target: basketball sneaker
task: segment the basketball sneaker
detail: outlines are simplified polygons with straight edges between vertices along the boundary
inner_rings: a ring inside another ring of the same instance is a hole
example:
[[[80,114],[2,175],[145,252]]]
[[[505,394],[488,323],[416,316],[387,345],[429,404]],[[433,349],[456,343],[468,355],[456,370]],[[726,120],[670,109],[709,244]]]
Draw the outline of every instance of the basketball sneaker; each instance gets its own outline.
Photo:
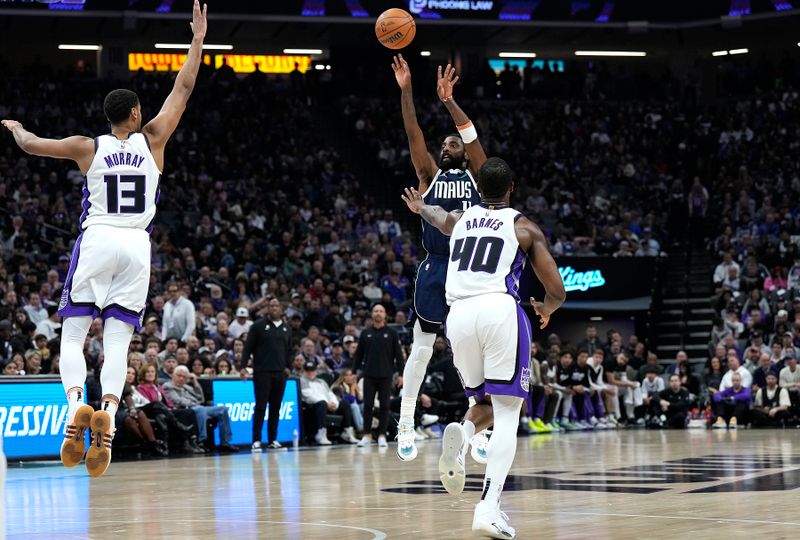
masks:
[[[553,431],[551,426],[546,425],[540,418],[536,418],[529,421],[529,428],[534,432],[538,434],[549,433]]]
[[[384,448],[388,447],[388,444],[385,435],[382,434],[378,436],[377,444],[379,448]]]
[[[110,415],[107,411],[102,410],[93,412],[90,423],[91,435],[91,444],[86,456],[86,467],[88,472],[91,477],[100,477],[107,469],[111,460],[111,453],[113,436],[112,419]]]
[[[737,419],[734,415],[729,421],[728,425],[728,429],[734,430],[738,428],[738,424]]]
[[[466,434],[462,425],[457,422],[449,423],[445,428],[442,440],[442,453],[439,460],[439,465],[440,479],[443,486],[448,493],[452,495],[460,495],[464,489],[465,481],[464,448],[466,441]]]
[[[559,433],[565,431],[564,428],[555,420],[553,420],[548,424],[545,425],[549,425],[554,433]]]
[[[725,429],[728,427],[727,426],[724,419],[720,416],[719,418],[718,416],[716,422],[712,425],[712,429]]]
[[[77,408],[71,422],[67,425],[65,434],[60,453],[62,463],[67,467],[73,467],[79,464],[83,459],[86,453],[85,436],[85,432],[89,427],[94,410],[91,406],[84,404]]]
[[[581,428],[576,425],[569,420],[565,418],[564,417],[560,423],[562,427],[562,429],[566,430],[567,432],[580,430]]]
[[[500,510],[499,503],[493,503],[483,500],[477,504],[475,509],[472,526],[472,531],[491,538],[500,539],[512,539],[516,538],[516,531],[508,523],[508,517]]]
[[[266,448],[269,450],[282,449],[283,447],[280,442],[276,441],[272,441],[272,442],[268,444]]]
[[[358,442],[357,446],[360,447],[366,447],[371,446],[372,442],[372,438],[371,435],[367,434],[362,437],[362,438],[360,442]]]
[[[471,450],[470,454],[475,462],[482,465],[486,464],[488,459],[488,445],[489,443],[488,430],[484,430],[473,436],[470,442]]]
[[[254,442],[253,442],[251,447],[251,451],[256,452],[261,452],[262,450],[262,446],[260,441],[256,441]]]

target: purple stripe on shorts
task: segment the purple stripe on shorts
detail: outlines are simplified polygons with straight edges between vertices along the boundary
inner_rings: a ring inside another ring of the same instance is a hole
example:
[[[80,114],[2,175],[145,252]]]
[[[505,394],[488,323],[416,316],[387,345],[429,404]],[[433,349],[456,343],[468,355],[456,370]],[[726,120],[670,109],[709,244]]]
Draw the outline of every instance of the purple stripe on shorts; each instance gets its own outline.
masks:
[[[78,263],[80,255],[80,248],[83,236],[82,232],[76,240],[74,245],[70,264],[63,288],[60,301],[58,314],[60,317],[81,316],[91,315],[95,309],[93,305],[79,306],[72,305],[70,295],[73,279]]]
[[[68,299],[66,304],[58,310],[58,315],[63,318],[74,317],[90,316],[95,319],[100,312],[100,311],[95,305],[75,305]]]
[[[141,330],[141,316],[130,312],[130,311],[121,309],[116,307],[108,307],[102,311],[101,317],[104,321],[109,318],[113,318],[132,325],[137,333]]]
[[[516,366],[514,378],[511,382],[493,382],[487,381],[485,385],[485,393],[492,395],[505,395],[526,398],[530,389],[530,380],[531,376],[530,363],[530,350],[532,339],[532,330],[529,319],[520,305],[516,303],[518,336],[517,343]]]

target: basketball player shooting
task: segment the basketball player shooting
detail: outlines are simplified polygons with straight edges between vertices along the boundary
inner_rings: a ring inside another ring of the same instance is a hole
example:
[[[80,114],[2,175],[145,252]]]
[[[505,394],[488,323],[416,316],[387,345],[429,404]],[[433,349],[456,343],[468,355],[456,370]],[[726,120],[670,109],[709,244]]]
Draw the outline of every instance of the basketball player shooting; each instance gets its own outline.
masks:
[[[111,125],[111,133],[93,138],[73,136],[58,140],[41,138],[25,130],[20,122],[4,119],[1,124],[11,131],[19,147],[29,155],[74,160],[85,175],[80,232],[76,241],[58,312],[63,317],[60,372],[69,405],[65,437],[60,451],[63,464],[68,467],[77,466],[86,456],[86,467],[91,477],[101,476],[110,465],[115,418],[126,375],[127,351],[134,330],[140,330],[148,291],[150,274],[150,234],[159,195],[159,182],[164,163],[166,143],[177,127],[196,82],[207,25],[206,10],[195,0],[191,25],[193,38],[185,63],[176,77],[174,87],[156,117],[142,127],[142,111],[137,95],[130,90],[120,89],[109,92],[104,101],[104,112]],[[93,319],[99,316],[104,320],[104,361],[101,374],[102,398],[100,411],[84,403],[83,388],[87,373],[83,352],[83,345]],[[91,428],[91,445],[86,453],[84,435]]]
[[[412,162],[418,178],[418,191],[427,204],[439,206],[447,211],[464,210],[480,202],[475,176],[487,158],[474,126],[453,98],[453,88],[459,79],[451,65],[438,69],[437,92],[439,98],[451,114],[459,134],[447,136],[441,144],[438,163],[430,154],[423,134],[417,120],[413,98],[410,67],[402,55],[396,55],[392,67],[401,92],[401,106],[404,126],[408,139]],[[427,255],[418,268],[414,295],[413,340],[412,349],[403,371],[403,392],[398,430],[397,456],[404,461],[414,460],[418,454],[415,439],[414,415],[420,388],[425,376],[435,340],[447,312],[445,296],[445,280],[449,255],[448,240],[439,230],[422,221],[422,242]],[[485,449],[486,441],[485,436],[475,443]],[[473,451],[473,456],[479,459],[479,454]]]
[[[446,275],[446,300],[450,307],[446,331],[453,349],[454,360],[468,395],[478,402],[472,407],[492,410],[494,430],[489,445],[487,466],[481,500],[475,508],[472,530],[494,538],[515,538],[515,532],[499,505],[501,493],[516,452],[516,438],[520,407],[529,391],[532,332],[530,321],[519,303],[518,284],[527,259],[531,259],[534,272],[547,291],[542,303],[531,298],[531,303],[540,320],[540,328],[546,328],[551,316],[565,301],[566,292],[556,264],[548,249],[548,242],[539,227],[509,206],[514,183],[513,173],[504,160],[490,157],[480,169],[478,180],[481,196],[481,203],[466,210],[448,211],[439,206],[428,205],[417,190],[408,187],[403,198],[408,207],[449,239],[450,256]],[[471,422],[448,424],[444,432],[442,454],[439,464],[443,486],[450,494],[461,494],[465,481],[464,459],[469,440],[477,427]]]

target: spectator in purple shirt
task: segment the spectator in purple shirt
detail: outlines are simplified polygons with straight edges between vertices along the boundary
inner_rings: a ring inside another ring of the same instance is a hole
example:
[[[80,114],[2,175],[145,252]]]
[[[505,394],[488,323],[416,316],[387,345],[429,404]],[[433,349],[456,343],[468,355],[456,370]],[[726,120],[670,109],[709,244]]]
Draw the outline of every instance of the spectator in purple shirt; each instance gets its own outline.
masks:
[[[740,418],[745,423],[749,412],[752,395],[751,388],[742,386],[742,379],[740,373],[734,373],[732,377],[732,382],[733,386],[714,394],[713,398],[715,414],[717,415],[717,419],[715,423],[712,427],[715,429],[736,429]]]

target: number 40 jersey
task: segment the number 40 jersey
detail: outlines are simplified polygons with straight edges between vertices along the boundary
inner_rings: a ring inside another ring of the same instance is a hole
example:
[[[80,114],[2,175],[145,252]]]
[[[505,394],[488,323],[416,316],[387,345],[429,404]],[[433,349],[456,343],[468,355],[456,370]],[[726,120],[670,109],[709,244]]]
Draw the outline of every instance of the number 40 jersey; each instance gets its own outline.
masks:
[[[83,192],[83,212],[80,219],[81,231],[92,225],[108,225],[116,227],[145,229],[149,231],[156,212],[156,205],[159,194],[159,182],[161,174],[152,155],[146,136],[141,133],[130,133],[127,140],[119,140],[113,135],[103,135],[95,138],[95,156],[86,177],[86,182]]]
[[[447,304],[452,305],[455,301],[490,293],[505,293],[510,295],[519,303],[518,288],[519,280],[526,261],[526,254],[520,249],[515,230],[515,222],[523,215],[512,208],[493,209],[489,206],[482,203],[466,210],[455,226],[450,239],[450,258],[448,266],[446,282],[446,292]]]

